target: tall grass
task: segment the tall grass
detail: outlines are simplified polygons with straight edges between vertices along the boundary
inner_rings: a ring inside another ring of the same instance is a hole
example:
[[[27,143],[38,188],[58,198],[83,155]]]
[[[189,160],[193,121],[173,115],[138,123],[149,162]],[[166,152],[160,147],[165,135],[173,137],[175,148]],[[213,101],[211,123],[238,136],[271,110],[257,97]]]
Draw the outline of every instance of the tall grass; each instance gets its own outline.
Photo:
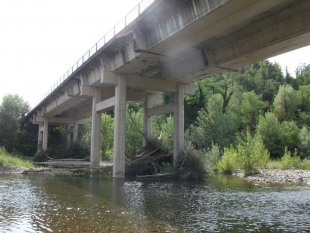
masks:
[[[19,158],[14,157],[6,152],[6,150],[2,147],[0,147],[0,166],[10,167],[14,167],[31,168],[35,168],[35,165],[28,161],[23,160]]]

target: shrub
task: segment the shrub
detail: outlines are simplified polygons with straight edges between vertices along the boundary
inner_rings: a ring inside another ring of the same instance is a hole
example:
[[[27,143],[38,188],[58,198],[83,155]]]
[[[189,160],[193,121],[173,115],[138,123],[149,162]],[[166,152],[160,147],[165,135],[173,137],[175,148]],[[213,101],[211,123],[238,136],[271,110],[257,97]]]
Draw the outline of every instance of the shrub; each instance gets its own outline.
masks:
[[[269,159],[269,153],[266,149],[263,142],[259,137],[260,136],[256,135],[252,137],[248,129],[245,133],[241,133],[237,135],[237,139],[238,143],[236,149],[237,147],[237,163],[240,168],[244,171],[245,175],[249,175],[257,171],[257,169],[267,164]]]
[[[34,162],[43,162],[47,159],[46,158],[45,154],[41,153],[42,152],[38,152],[34,154],[33,159]]]
[[[160,167],[160,173],[173,173],[175,169],[174,168],[172,164],[168,162],[163,162],[159,165]]]
[[[266,149],[264,145],[262,140],[256,135],[252,137],[248,129],[245,133],[241,133],[236,136],[238,143],[236,148],[231,147],[224,149],[224,154],[221,160],[219,161],[218,166],[219,171],[223,173],[231,173],[237,169],[242,169],[245,175],[249,175],[257,171],[257,169],[267,164],[269,159],[269,153]]]
[[[186,178],[193,179],[200,179],[205,177],[206,171],[206,162],[204,153],[201,151],[190,149],[189,150],[185,155],[179,157],[177,164],[178,169],[177,172],[179,176],[179,178],[184,179],[188,179]]]
[[[291,153],[285,146],[285,151],[284,155],[281,159],[282,170],[283,169],[290,169],[294,168],[297,169],[302,168],[302,162],[300,158],[300,157],[297,156],[297,151],[295,150],[293,157]]]
[[[235,170],[237,169],[236,159],[237,157],[237,152],[231,145],[229,148],[225,148],[224,151],[224,153],[221,159],[217,164],[217,169],[218,167],[219,172],[223,173],[230,174]]]
[[[300,131],[299,135],[300,141],[299,147],[300,155],[303,157],[309,156],[310,154],[310,132],[308,128],[309,127],[304,126]]]
[[[304,160],[303,158],[302,165],[302,169],[309,170],[310,170],[310,160],[306,158]]]
[[[215,144],[212,143],[212,147],[206,151],[205,155],[206,163],[206,168],[209,170],[216,170],[218,161],[219,161],[221,157],[220,150],[219,146]]]

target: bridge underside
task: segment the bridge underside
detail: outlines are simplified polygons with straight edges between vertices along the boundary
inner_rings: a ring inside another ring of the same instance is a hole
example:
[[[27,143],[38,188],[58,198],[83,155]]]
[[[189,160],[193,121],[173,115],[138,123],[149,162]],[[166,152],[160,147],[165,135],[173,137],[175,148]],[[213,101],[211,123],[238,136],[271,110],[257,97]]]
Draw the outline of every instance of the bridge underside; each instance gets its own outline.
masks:
[[[310,45],[310,0],[275,0],[269,1],[251,0],[157,0],[129,25],[101,48],[89,59],[78,68],[60,85],[53,92],[31,111],[33,123],[39,124],[39,149],[47,149],[48,126],[52,124],[68,124],[68,132],[73,134],[73,141],[77,138],[77,124],[82,124],[84,118],[92,115],[91,168],[95,170],[99,167],[100,157],[100,113],[114,107],[115,113],[114,146],[114,166],[113,173],[114,177],[123,177],[125,172],[125,128],[126,102],[144,102],[144,127],[145,143],[151,136],[151,117],[156,114],[173,113],[175,122],[174,131],[174,161],[184,148],[184,114],[183,101],[184,95],[192,95],[196,91],[193,82],[221,73],[232,71],[258,61],[305,46]],[[153,104],[162,102],[160,97],[162,92],[174,93],[174,104],[154,108]]]

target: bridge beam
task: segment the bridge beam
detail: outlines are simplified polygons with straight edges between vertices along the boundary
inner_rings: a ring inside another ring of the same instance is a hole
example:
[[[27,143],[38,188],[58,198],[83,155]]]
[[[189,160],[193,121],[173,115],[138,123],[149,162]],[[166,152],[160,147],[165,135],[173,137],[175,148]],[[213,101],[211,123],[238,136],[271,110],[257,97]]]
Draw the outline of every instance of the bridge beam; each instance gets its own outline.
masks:
[[[118,83],[116,87],[115,94],[115,108],[114,115],[115,113],[114,122],[114,145],[113,166],[113,178],[124,178],[125,174],[125,144],[126,122],[126,85],[127,77],[120,75],[116,78]]]
[[[101,100],[101,89],[99,88],[95,88],[95,91],[94,96],[92,100],[92,119],[91,140],[91,148],[90,165],[91,173],[96,173],[99,171],[100,165],[100,151],[101,141],[100,136],[101,122],[101,113],[97,112],[96,109],[96,104],[100,102]]]

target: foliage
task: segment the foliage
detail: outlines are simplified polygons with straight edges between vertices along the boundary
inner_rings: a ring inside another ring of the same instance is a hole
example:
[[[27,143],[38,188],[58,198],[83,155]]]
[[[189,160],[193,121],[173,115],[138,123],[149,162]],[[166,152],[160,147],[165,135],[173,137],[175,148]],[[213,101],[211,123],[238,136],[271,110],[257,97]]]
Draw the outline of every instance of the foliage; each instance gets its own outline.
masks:
[[[142,146],[143,138],[143,133],[142,135],[143,129],[143,116],[142,109],[138,110],[140,111],[135,111],[132,109],[127,108],[126,125],[126,155],[127,157],[131,157],[135,154],[136,150]]]
[[[222,151],[225,146],[231,144],[234,140],[234,135],[237,129],[234,123],[230,114],[228,113],[223,113],[221,107],[215,101],[211,100],[208,104],[207,107],[199,112],[199,116],[197,119],[197,127],[192,125],[190,128],[190,134],[193,140],[198,142],[200,148],[205,149],[212,147],[212,143],[217,144]]]
[[[34,154],[33,159],[34,162],[45,162],[46,160],[46,155],[45,154],[41,152],[38,152]]]
[[[240,168],[244,171],[245,175],[249,175],[257,171],[257,169],[264,166],[268,163],[269,157],[269,153],[266,149],[263,142],[258,135],[256,135],[252,137],[248,129],[245,133],[243,132],[237,135],[237,139],[238,143],[236,147],[236,152],[237,154],[236,161],[239,167]]]
[[[280,124],[274,114],[269,112],[265,114],[265,118],[264,116],[259,116],[259,121],[257,127],[257,132],[260,137],[263,141],[266,147],[270,153],[270,156],[274,158],[279,158],[283,155],[285,146],[284,143],[284,138],[282,133]]]
[[[103,160],[110,160],[111,158],[111,151],[113,146],[114,130],[114,119],[109,115],[105,113],[104,113],[102,114],[101,115],[101,128],[100,133],[101,131],[101,155]]]
[[[0,166],[11,167],[16,167],[29,168],[33,168],[35,167],[31,162],[23,160],[19,158],[17,158],[7,153],[6,149],[4,147],[0,147]]]
[[[242,93],[242,99],[240,108],[240,112],[243,119],[245,125],[251,128],[248,128],[252,131],[254,130],[257,124],[257,119],[259,115],[263,110],[265,106],[265,103],[261,100],[262,96],[260,95],[256,95],[253,91],[251,92],[246,92]]]
[[[217,168],[217,164],[221,157],[220,149],[219,146],[213,143],[212,144],[211,148],[208,148],[205,153],[206,166],[207,170],[216,170]]]
[[[68,158],[83,159],[90,155],[90,148],[89,144],[82,143],[84,142],[80,140],[79,140],[76,142],[71,144],[69,148],[66,151],[66,156],[70,157]]]
[[[168,162],[163,161],[159,166],[160,166],[160,173],[164,174],[167,173],[173,173],[175,170],[172,164]]]
[[[180,156],[177,162],[177,167],[178,167],[177,171],[179,179],[200,179],[205,177],[206,173],[206,162],[205,157],[203,152],[198,150],[188,149],[188,152],[182,156]]]
[[[264,166],[268,163],[269,157],[269,153],[266,149],[264,145],[262,140],[256,135],[252,136],[248,129],[246,132],[243,132],[237,135],[237,139],[238,143],[236,148],[232,147],[225,149],[224,154],[221,160],[219,161],[218,166],[219,171],[225,173],[232,173],[235,169],[239,169],[243,170],[245,175],[249,175],[257,171],[260,167]]]
[[[273,111],[275,115],[280,121],[285,120],[292,120],[296,118],[297,108],[298,108],[297,104],[298,104],[297,100],[296,91],[289,85],[281,85],[277,94],[275,97],[274,102],[274,111]]]
[[[230,174],[237,169],[237,163],[236,165],[237,156],[237,152],[232,146],[229,147],[224,149],[224,152],[222,157],[219,161],[217,165],[219,172],[227,174]]]
[[[302,168],[302,165],[300,157],[297,156],[297,152],[296,149],[293,156],[290,151],[285,146],[285,151],[284,155],[281,159],[282,170],[283,169],[291,169],[293,168],[298,169]]]
[[[286,146],[289,151],[294,152],[294,151],[298,146],[300,142],[299,137],[299,131],[298,127],[294,121],[283,121],[280,126],[282,133],[284,141],[284,145]]]
[[[4,146],[11,153],[15,148],[17,144],[18,135],[20,131],[20,124],[22,119],[29,110],[30,108],[29,104],[22,99],[22,98],[17,95],[7,95],[3,97],[2,103],[0,106],[0,146]]]
[[[306,157],[310,155],[310,131],[308,127],[304,126],[303,126],[299,133],[300,143],[298,148],[301,156],[304,157]]]
[[[174,124],[174,120],[173,116],[169,115],[168,116],[164,115],[158,115],[153,117],[152,118],[152,129],[154,137],[160,140],[163,147],[167,149],[165,150],[170,150],[173,148],[173,144]]]

